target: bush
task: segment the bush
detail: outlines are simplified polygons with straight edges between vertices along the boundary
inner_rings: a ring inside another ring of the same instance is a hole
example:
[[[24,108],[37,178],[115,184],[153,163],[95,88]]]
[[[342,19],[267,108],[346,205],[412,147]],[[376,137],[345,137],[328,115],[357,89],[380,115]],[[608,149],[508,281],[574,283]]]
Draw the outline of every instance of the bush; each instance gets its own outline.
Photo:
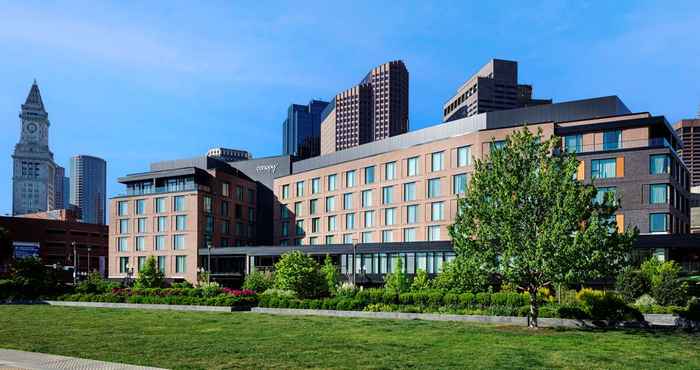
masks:
[[[385,289],[398,293],[404,292],[409,290],[409,284],[408,279],[406,274],[403,270],[402,258],[397,258],[393,271],[393,272],[385,274]]]
[[[313,298],[327,295],[328,291],[328,286],[317,262],[312,258],[299,251],[293,251],[284,254],[281,258],[275,265],[275,287],[279,289],[290,290],[295,291],[301,298]]]
[[[189,282],[187,281],[183,281],[181,282],[175,282],[170,285],[171,288],[178,289],[191,288],[195,287]]]
[[[264,271],[256,270],[247,275],[242,286],[245,290],[246,289],[252,290],[258,292],[264,292],[269,289],[274,287],[274,277],[273,273],[269,271]]]
[[[662,264],[652,282],[651,294],[658,303],[665,306],[672,305],[684,306],[687,301],[687,283],[679,278],[681,267],[673,261],[669,261]]]
[[[679,316],[684,319],[691,321],[700,322],[700,298],[694,297],[688,301],[687,307],[679,312]]]
[[[638,297],[634,303],[635,306],[653,306],[658,305],[657,301],[652,297],[648,294],[643,294],[639,298]]]
[[[623,270],[617,277],[616,282],[616,289],[625,302],[632,303],[639,297],[649,292],[651,288],[649,279],[647,277],[642,271],[628,267]]]
[[[156,260],[154,256],[149,256],[146,260],[145,264],[142,268],[138,273],[138,277],[134,285],[135,287],[144,288],[162,288],[164,281],[164,273],[158,268]]]
[[[382,303],[378,303],[374,304],[370,304],[365,307],[364,307],[363,311],[368,312],[392,312],[396,310],[395,306]]]
[[[11,268],[10,273],[11,286],[14,292],[10,296],[10,298],[29,299],[34,299],[55,294],[62,289],[61,288],[54,271],[46,268],[38,258],[31,257],[19,259],[15,261]]]
[[[345,282],[344,283],[337,287],[335,291],[335,295],[339,297],[353,298],[356,294],[359,291],[357,287],[351,283]]]
[[[526,295],[514,292],[500,292],[491,294],[490,300],[492,305],[502,306],[517,307],[523,306],[529,304],[529,297]]]
[[[324,277],[327,287],[327,291],[331,293],[334,292],[339,281],[339,275],[337,267],[333,263],[332,259],[330,255],[326,255],[322,269],[321,267],[321,272]]]
[[[12,280],[4,279],[5,280],[0,280],[0,301],[12,299],[15,296],[16,292],[16,288],[14,283]]]
[[[420,291],[430,289],[431,285],[431,281],[426,271],[422,269],[418,269],[415,275],[411,284],[410,291]]]
[[[577,298],[582,303],[585,310],[591,319],[596,320],[605,320],[613,323],[632,320],[640,321],[644,320],[643,316],[638,309],[628,306],[621,297],[613,293],[589,289],[583,289],[577,294]]]
[[[111,292],[114,288],[118,288],[121,286],[119,283],[111,282],[103,278],[99,272],[93,272],[89,274],[87,279],[79,283],[76,287],[75,291],[78,293],[90,293],[99,294]]]
[[[560,318],[575,319],[581,320],[585,319],[590,318],[588,313],[587,313],[585,308],[580,304],[565,304],[567,305],[562,305],[558,308],[556,316]]]
[[[486,291],[489,287],[489,274],[482,270],[476,262],[469,258],[459,256],[452,261],[444,263],[442,270],[433,281],[434,287],[440,289],[458,293],[472,292],[473,293]]]

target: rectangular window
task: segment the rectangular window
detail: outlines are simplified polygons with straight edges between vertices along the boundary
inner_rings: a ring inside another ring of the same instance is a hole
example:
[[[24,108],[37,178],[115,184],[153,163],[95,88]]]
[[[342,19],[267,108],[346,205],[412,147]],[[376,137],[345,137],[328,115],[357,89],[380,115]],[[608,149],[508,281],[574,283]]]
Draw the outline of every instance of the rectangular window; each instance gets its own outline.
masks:
[[[331,232],[337,230],[336,218],[335,214],[334,216],[328,216],[327,223],[327,231]]]
[[[494,151],[499,150],[505,148],[507,141],[505,140],[497,140],[490,143],[490,151]]]
[[[670,174],[671,162],[669,155],[665,154],[660,154],[658,155],[650,155],[650,174],[654,175],[663,174]]]
[[[353,242],[353,234],[344,234],[343,237],[343,243],[346,244],[352,244]]]
[[[118,215],[121,216],[127,216],[128,214],[128,202],[126,201],[119,201],[118,204]]]
[[[415,182],[411,182],[409,183],[405,183],[403,186],[403,200],[406,201],[412,201],[416,200],[416,184]]]
[[[255,202],[255,191],[251,189],[248,189],[248,201],[250,204],[254,204]]]
[[[157,218],[157,232],[165,232],[166,230],[167,217],[165,216],[160,216],[158,217]]]
[[[385,226],[390,226],[394,225],[396,220],[395,219],[396,209],[394,208],[386,208],[384,211]]]
[[[244,193],[243,191],[244,189],[240,186],[236,186],[236,199],[241,202],[242,202],[244,197]]]
[[[365,228],[374,226],[374,211],[365,211],[364,214],[364,226]]]
[[[396,162],[390,162],[385,164],[385,180],[392,180],[396,179]]]
[[[613,130],[609,131],[605,131],[603,134],[603,150],[613,150],[622,148],[621,137],[621,130]]]
[[[127,273],[128,266],[129,262],[129,257],[119,257],[119,272],[123,274]]]
[[[315,194],[319,192],[320,190],[320,178],[312,178],[311,183],[311,190],[312,194]]]
[[[221,200],[221,206],[220,213],[222,217],[228,217],[229,215],[229,208],[230,206],[228,201]]]
[[[185,248],[185,235],[179,234],[177,234],[173,236],[173,249],[176,250],[184,250]]]
[[[440,171],[444,169],[444,152],[437,152],[431,154],[431,171],[433,172]]]
[[[418,157],[412,157],[407,159],[407,176],[416,176],[418,173]]]
[[[650,184],[649,187],[649,200],[650,204],[664,204],[669,202],[669,185],[665,184]]]
[[[605,200],[607,196],[612,202],[611,204],[616,204],[617,200],[616,195],[616,187],[598,187],[597,190],[596,198],[595,199],[595,203],[599,204],[603,204]]]
[[[310,214],[313,215],[317,213],[318,211],[318,199],[311,199],[309,202],[309,204]]]
[[[298,236],[304,235],[305,233],[303,220],[297,220],[296,223],[295,228],[296,226],[295,234]]]
[[[344,210],[348,210],[352,209],[352,193],[345,193],[343,196],[343,208]]]
[[[364,208],[371,207],[372,205],[372,190],[365,190],[363,191],[362,192],[362,207]]]
[[[312,221],[312,233],[316,233],[320,232],[320,218],[313,218]]]
[[[386,242],[385,243],[389,242],[393,242],[393,231],[391,230],[383,230],[382,233],[382,242]]]
[[[457,159],[458,167],[460,167],[467,166],[471,164],[471,147],[469,146],[465,146],[457,149]]]
[[[325,244],[328,245],[334,244],[334,236],[332,235],[327,235],[325,238]]]
[[[428,198],[433,198],[438,197],[441,195],[440,186],[440,178],[435,178],[433,179],[429,179],[428,182]]]
[[[141,215],[145,213],[145,200],[143,199],[139,199],[135,201],[135,212],[137,215]]]
[[[353,187],[356,185],[355,176],[355,170],[350,170],[345,173],[346,181],[346,186],[349,187]]]
[[[336,174],[332,174],[327,177],[328,183],[327,190],[330,191],[335,191],[337,187],[336,180],[337,180],[337,176]]]
[[[282,220],[287,219],[290,217],[289,212],[289,210],[285,204],[281,204],[280,207],[280,216]],[[236,218],[240,218],[238,216],[238,214]]]
[[[591,160],[591,174],[592,178],[612,178],[616,177],[616,159],[612,158],[613,159],[607,159]]]
[[[181,274],[186,272],[186,256],[176,256],[176,265],[175,272]]]
[[[282,237],[286,237],[289,236],[289,222],[287,221],[281,223],[281,235]]]
[[[431,221],[440,221],[444,219],[444,203],[442,202],[436,202],[431,204]]]
[[[226,220],[224,221],[222,221],[221,226],[222,226],[221,230],[222,234],[226,235],[230,234],[230,221]]]
[[[294,213],[296,217],[302,216],[303,208],[303,203],[301,202],[295,202],[294,209]]]
[[[375,179],[375,166],[364,167],[364,183],[366,184],[370,184],[374,183]]]
[[[118,247],[118,251],[121,252],[127,252],[128,250],[128,238],[126,237],[119,237],[117,240]]]
[[[404,242],[412,242],[416,241],[416,229],[414,228],[407,228],[403,230],[404,238]]]
[[[181,231],[186,229],[187,220],[187,216],[185,215],[177,215],[176,218],[176,226],[175,230],[177,231]]]
[[[174,208],[173,206],[174,211],[178,212],[182,212],[186,210],[185,200],[185,196],[175,196],[173,197],[174,201]]]
[[[366,231],[368,232],[362,232],[361,236],[362,240],[362,243],[371,243],[373,240],[371,231]]]
[[[146,218],[138,218],[137,221],[137,233],[146,233],[147,231],[146,222]]]
[[[209,196],[204,196],[203,199],[203,204],[204,212],[207,213],[212,213],[212,198]]]
[[[164,256],[158,256],[157,259],[157,266],[158,270],[162,273],[165,273],[166,261],[166,257]]]
[[[135,247],[136,251],[145,251],[145,237],[141,236],[137,236],[136,238],[135,236]]]
[[[391,204],[393,201],[393,186],[387,186],[382,188],[382,203],[386,205],[387,204]]]
[[[286,184],[282,186],[282,199],[288,199],[289,197],[289,184]]]
[[[465,194],[467,190],[468,184],[468,175],[466,174],[459,174],[453,176],[453,194]]]
[[[336,210],[336,201],[335,203],[336,197],[334,196],[330,196],[332,197],[326,197],[326,212],[332,212]]]
[[[434,226],[430,226],[427,228],[428,236],[428,240],[431,241],[436,241],[440,240],[440,226],[436,225],[432,225]]]
[[[353,213],[349,213],[345,215],[345,229],[347,230],[351,230],[355,228],[355,214]]]
[[[418,205],[410,205],[406,207],[406,222],[409,224],[413,224],[417,223],[418,217]]]
[[[158,251],[163,250],[165,250],[165,236],[163,235],[158,235],[154,237],[154,249]]]
[[[304,194],[304,183],[303,181],[299,181],[297,182],[296,183],[296,197],[302,197]]]
[[[227,182],[222,182],[221,185],[221,192],[222,196],[227,197],[230,195],[230,184]]]
[[[166,199],[162,197],[155,199],[155,212],[158,213],[162,213],[166,211]]]
[[[568,135],[564,137],[564,148],[566,152],[573,153],[581,153],[583,148],[582,147],[582,134],[575,134],[573,135]]]
[[[127,219],[120,219],[119,222],[119,234],[127,234],[129,229],[129,220]]]
[[[649,233],[668,233],[670,230],[670,224],[669,220],[670,216],[668,213],[653,213],[649,215]]]

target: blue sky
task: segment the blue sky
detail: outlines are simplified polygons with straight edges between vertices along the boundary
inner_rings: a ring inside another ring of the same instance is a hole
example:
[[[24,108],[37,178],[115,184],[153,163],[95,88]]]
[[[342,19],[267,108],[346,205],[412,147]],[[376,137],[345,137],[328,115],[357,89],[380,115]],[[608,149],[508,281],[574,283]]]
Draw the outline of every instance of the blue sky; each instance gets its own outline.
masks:
[[[616,94],[633,110],[665,115],[671,121],[697,115],[700,103],[700,2],[601,1],[387,2],[325,2],[211,1],[116,2],[0,1],[0,176],[0,215],[11,211],[11,154],[19,136],[18,112],[34,77],[38,80],[51,122],[50,145],[58,164],[67,166],[70,155],[91,154],[108,160],[108,194],[113,195],[123,190],[115,178],[147,169],[151,161],[202,155],[209,147],[220,146],[249,149],[256,158],[281,153],[281,125],[289,103],[305,103],[314,98],[326,99],[358,82],[371,67],[396,58],[404,60],[410,73],[410,128],[417,129],[441,122],[441,107],[458,86],[491,57],[519,60],[521,82],[534,84],[535,96],[560,101]]]

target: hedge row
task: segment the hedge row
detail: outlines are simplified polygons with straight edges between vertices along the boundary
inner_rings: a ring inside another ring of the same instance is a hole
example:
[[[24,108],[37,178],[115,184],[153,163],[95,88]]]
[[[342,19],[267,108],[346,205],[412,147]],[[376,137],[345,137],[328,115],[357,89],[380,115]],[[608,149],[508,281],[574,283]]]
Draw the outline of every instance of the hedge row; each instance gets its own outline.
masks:
[[[257,297],[254,295],[236,296],[226,293],[208,297],[180,295],[159,296],[157,295],[129,295],[110,293],[102,294],[69,294],[58,297],[58,300],[67,301],[90,302],[126,303],[149,304],[189,305],[219,306],[242,307],[253,307],[257,305]]]

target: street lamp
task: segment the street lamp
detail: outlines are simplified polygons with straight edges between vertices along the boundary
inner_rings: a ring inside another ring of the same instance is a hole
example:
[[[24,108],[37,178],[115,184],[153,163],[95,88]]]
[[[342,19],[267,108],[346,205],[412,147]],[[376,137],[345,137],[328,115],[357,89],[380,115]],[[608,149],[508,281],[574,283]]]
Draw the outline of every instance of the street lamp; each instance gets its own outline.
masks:
[[[91,247],[88,247],[87,250],[88,254],[87,267],[88,275],[91,271],[90,267],[91,257]]]
[[[356,285],[356,256],[358,240],[357,238],[353,238],[352,241],[353,252],[352,273],[352,281],[353,285]]]
[[[78,271],[77,262],[77,250],[76,243],[74,240],[71,244],[73,249],[73,257],[74,262],[73,267],[74,267],[73,274],[73,285],[76,286],[77,284],[77,269]]]

